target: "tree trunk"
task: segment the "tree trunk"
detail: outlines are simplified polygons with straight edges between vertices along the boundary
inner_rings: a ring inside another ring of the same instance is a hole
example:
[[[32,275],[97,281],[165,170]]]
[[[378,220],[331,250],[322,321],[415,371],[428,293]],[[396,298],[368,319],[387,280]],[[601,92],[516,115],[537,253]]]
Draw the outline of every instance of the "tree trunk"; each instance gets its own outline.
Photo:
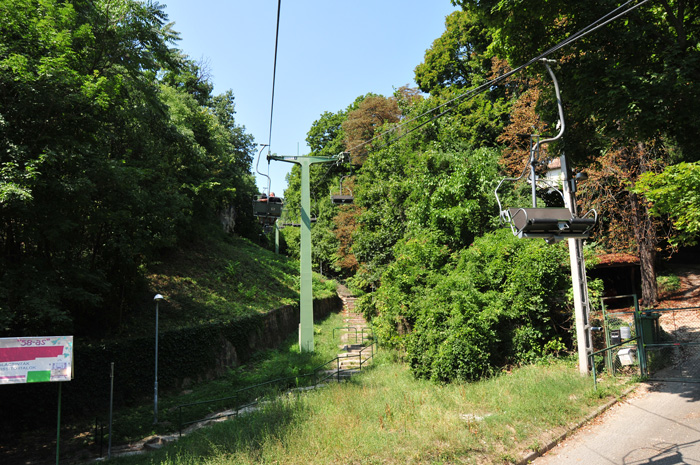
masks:
[[[640,260],[642,292],[641,303],[645,306],[649,307],[654,306],[658,303],[658,293],[655,268],[657,238],[656,227],[649,214],[647,207],[640,202],[639,198],[636,194],[630,193],[630,200],[631,212],[635,239],[637,244],[639,258]]]

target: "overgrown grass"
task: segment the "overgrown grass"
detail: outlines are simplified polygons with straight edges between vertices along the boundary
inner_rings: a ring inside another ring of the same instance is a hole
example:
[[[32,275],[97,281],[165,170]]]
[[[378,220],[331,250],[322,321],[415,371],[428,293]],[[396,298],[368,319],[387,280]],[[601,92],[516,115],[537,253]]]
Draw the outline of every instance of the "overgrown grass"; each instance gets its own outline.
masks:
[[[135,309],[121,331],[110,335],[111,338],[152,337],[154,328],[153,294],[160,293],[167,298],[159,304],[159,332],[207,323],[228,321],[244,315],[267,312],[286,304],[297,304],[299,296],[299,262],[264,249],[243,238],[215,236],[207,238],[166,256],[147,273],[150,291],[144,298],[144,307]],[[337,344],[321,335],[332,334],[333,327],[343,325],[340,315],[333,315],[315,325],[316,349],[315,354],[299,354],[297,335],[292,335],[280,349],[259,353],[246,365],[228,371],[225,376],[215,380],[193,378],[187,389],[171,393],[161,387],[159,394],[158,425],[153,425],[153,402],[147,397],[142,405],[131,404],[113,412],[113,444],[141,439],[150,435],[175,432],[178,426],[177,405],[231,395],[237,389],[274,379],[302,374],[335,357],[338,351]],[[107,441],[108,405],[103,410],[64,413],[61,438],[61,450],[68,454],[93,454],[100,449],[96,425],[104,425],[104,449]],[[10,450],[13,457],[51,455],[51,448],[45,445],[56,438],[55,423],[48,421],[49,428],[36,428],[30,433],[12,438],[9,445],[0,442],[0,454]],[[336,296],[336,282],[319,278],[315,273],[313,280],[313,294],[316,299]],[[118,405],[121,393],[117,374],[114,394]],[[6,456],[0,455],[2,463]]]
[[[290,336],[280,348],[259,352],[247,364],[229,370],[225,375],[214,380],[198,382],[189,388],[179,392],[164,392],[159,395],[159,423],[152,426],[153,412],[153,404],[148,404],[123,409],[115,414],[113,425],[113,438],[116,443],[130,442],[154,434],[166,434],[178,431],[180,410],[178,406],[217,399],[234,397],[225,401],[196,405],[182,409],[184,421],[200,419],[208,414],[238,406],[255,398],[284,390],[293,385],[305,385],[311,381],[302,375],[312,373],[314,369],[336,357],[339,351],[339,332],[333,338],[333,329],[343,325],[342,314],[333,314],[314,325],[315,337],[315,353],[300,353],[297,334]],[[242,389],[274,380],[282,380],[248,392],[235,394]]]
[[[260,247],[245,239],[237,237],[230,237],[225,240],[200,241],[163,257],[163,261],[154,266],[148,275],[149,285],[153,292],[162,294],[166,299],[160,306],[162,330],[226,321],[254,313],[263,313],[284,305],[297,303],[299,296],[299,262]],[[150,300],[144,312],[137,312],[122,332],[131,336],[140,335],[145,329],[152,330],[152,304]],[[321,279],[317,274],[313,277],[314,299],[335,295],[335,283]]]
[[[618,393],[621,388],[613,384],[594,392],[591,378],[581,377],[573,363],[562,361],[523,367],[485,381],[469,384],[438,385],[413,378],[406,367],[393,361],[391,353],[384,352],[371,369],[343,384],[335,384],[300,395],[285,396],[257,411],[196,432],[160,450],[141,456],[116,459],[117,464],[247,464],[270,463],[299,464],[355,463],[410,464],[437,463],[500,463],[517,461],[530,451],[541,447],[557,435]]]

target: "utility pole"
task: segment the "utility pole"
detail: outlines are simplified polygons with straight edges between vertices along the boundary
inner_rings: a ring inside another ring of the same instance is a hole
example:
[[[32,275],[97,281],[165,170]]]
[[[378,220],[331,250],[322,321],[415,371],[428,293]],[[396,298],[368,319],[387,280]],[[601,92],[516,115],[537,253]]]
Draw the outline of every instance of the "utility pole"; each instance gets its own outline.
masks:
[[[529,158],[532,199],[532,208],[504,209],[498,195],[498,190],[505,181],[517,182],[525,176],[526,170],[517,178],[503,178],[494,192],[500,211],[501,219],[510,223],[513,233],[519,237],[544,238],[548,244],[556,242],[564,238],[568,238],[575,313],[575,319],[580,373],[587,376],[590,367],[588,358],[592,345],[588,320],[590,307],[583,254],[582,239],[588,237],[597,220],[597,214],[592,210],[596,219],[578,218],[575,195],[577,179],[586,179],[580,174],[574,177],[564,154],[560,156],[561,167],[563,175],[563,187],[561,192],[566,208],[537,208],[537,174],[536,169],[541,146],[558,140],[563,136],[565,129],[565,120],[558,82],[548,63],[554,62],[546,59],[540,59],[553,81],[559,115],[558,134],[553,137],[541,140],[539,135],[532,135]],[[531,228],[538,219],[541,224],[551,225],[541,229]],[[513,215],[519,215],[519,224],[515,223]],[[530,220],[527,215],[533,215]],[[558,215],[553,217],[547,215]]]
[[[588,375],[590,369],[589,356],[592,346],[592,342],[589,322],[590,308],[582,240],[578,238],[568,238],[568,244],[569,250],[574,302],[577,346],[579,361],[579,370],[582,375]],[[572,218],[577,216],[577,208],[575,196],[576,186],[576,180],[571,174],[565,155],[561,155],[560,159],[562,172],[564,177],[563,184],[563,190],[566,207],[571,211]]]
[[[588,291],[582,243],[582,238],[568,238],[569,247],[575,316],[578,355],[579,359],[579,370],[582,375],[588,375],[590,369],[588,356],[592,346],[590,327],[588,322],[590,310]],[[563,194],[565,205],[570,211],[572,219],[577,217],[577,208],[575,196],[576,188],[576,181],[566,159],[566,155],[562,154],[560,158],[563,177]],[[557,139],[563,135],[565,127],[563,108],[557,79],[550,67],[547,60],[541,60],[554,82],[560,122],[560,133],[553,139],[539,142],[540,145]],[[535,183],[534,170],[533,172],[533,187]]]

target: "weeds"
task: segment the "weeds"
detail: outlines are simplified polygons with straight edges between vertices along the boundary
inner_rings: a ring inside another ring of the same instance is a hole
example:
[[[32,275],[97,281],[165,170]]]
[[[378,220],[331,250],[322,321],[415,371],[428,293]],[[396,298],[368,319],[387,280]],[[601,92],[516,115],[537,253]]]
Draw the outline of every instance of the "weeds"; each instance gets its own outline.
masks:
[[[301,464],[350,463],[416,464],[429,463],[512,463],[586,417],[593,410],[618,394],[621,388],[612,384],[594,392],[591,379],[579,376],[577,369],[566,362],[554,361],[546,365],[526,366],[484,381],[443,385],[415,379],[404,365],[392,362],[393,354],[382,351],[376,358],[373,367],[343,384],[335,384],[295,397],[285,397],[267,405],[264,409],[203,430],[195,437],[189,437],[148,456],[120,459],[117,463],[136,464],[146,463],[179,465],[193,463],[240,464],[269,463]]]

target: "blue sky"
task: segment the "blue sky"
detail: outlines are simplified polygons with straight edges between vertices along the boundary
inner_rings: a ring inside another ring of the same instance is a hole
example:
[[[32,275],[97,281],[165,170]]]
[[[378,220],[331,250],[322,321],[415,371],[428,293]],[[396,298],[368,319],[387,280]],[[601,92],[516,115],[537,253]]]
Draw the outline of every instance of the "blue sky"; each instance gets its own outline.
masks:
[[[270,115],[276,22],[278,0],[160,0],[181,36],[178,47],[193,59],[207,62],[216,94],[232,89],[235,97],[237,122],[255,137],[256,143],[271,143],[271,151],[279,155],[307,154],[306,133],[324,111],[336,112],[347,107],[356,97],[372,92],[388,96],[405,84],[414,85],[414,68],[422,62],[425,51],[443,33],[445,16],[457,9],[447,0],[358,0],[341,2],[337,0],[282,0],[280,22],[272,133],[270,138]],[[285,175],[291,168],[290,164],[272,161],[269,167],[272,191],[280,195],[286,187]],[[267,190],[267,179],[256,174],[258,188]],[[263,155],[259,165],[261,172],[268,173],[268,165]]]

